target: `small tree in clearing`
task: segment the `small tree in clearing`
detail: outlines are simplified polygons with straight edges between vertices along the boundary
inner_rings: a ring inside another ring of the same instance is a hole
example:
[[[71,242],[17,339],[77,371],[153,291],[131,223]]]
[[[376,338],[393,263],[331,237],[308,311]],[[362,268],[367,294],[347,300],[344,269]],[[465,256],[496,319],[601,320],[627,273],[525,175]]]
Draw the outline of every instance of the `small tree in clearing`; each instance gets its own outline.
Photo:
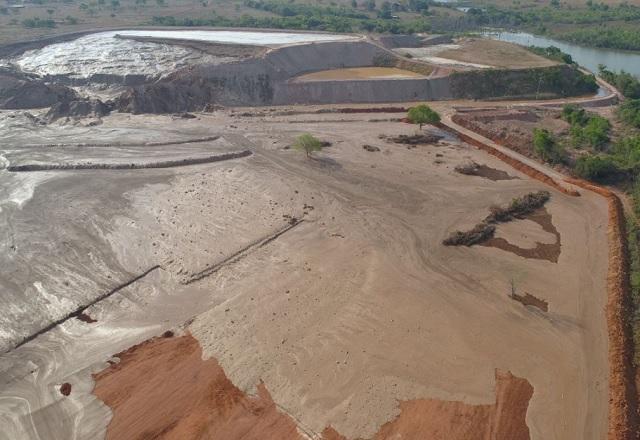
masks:
[[[304,151],[307,157],[310,157],[310,154],[315,151],[320,151],[322,147],[321,141],[316,138],[308,133],[306,133],[299,136],[293,144],[293,148],[299,151]]]
[[[432,124],[436,123],[440,121],[440,117],[438,113],[433,110],[428,106],[424,104],[419,105],[409,109],[407,117],[408,117],[409,121],[415,124],[419,124],[420,130],[424,124]]]

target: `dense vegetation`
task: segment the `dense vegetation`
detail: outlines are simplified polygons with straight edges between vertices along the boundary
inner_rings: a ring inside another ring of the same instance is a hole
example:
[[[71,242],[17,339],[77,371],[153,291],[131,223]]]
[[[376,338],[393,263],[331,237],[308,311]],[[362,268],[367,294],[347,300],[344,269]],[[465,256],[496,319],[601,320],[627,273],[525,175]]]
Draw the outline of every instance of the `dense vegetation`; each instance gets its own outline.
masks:
[[[536,54],[550,59],[555,61],[562,62],[569,64],[574,64],[573,60],[570,54],[565,53],[558,48],[554,46],[543,47],[533,46],[529,46],[528,49],[532,52]]]
[[[217,26],[286,29],[318,30],[334,32],[369,32],[407,34],[431,31],[431,25],[427,19],[429,2],[425,0],[411,0],[401,3],[382,2],[377,10],[376,2],[365,2],[365,11],[352,7],[298,3],[289,1],[267,0],[245,0],[243,4],[248,8],[269,12],[277,16],[257,17],[246,14],[235,18],[225,17],[218,15],[207,18],[178,18],[171,16],[154,16],[151,24],[167,26]],[[394,14],[401,11],[420,12],[424,17],[399,20]]]
[[[626,97],[636,99],[640,98],[640,82],[637,77],[625,71],[617,72],[609,71],[606,66],[601,64],[599,67],[599,75],[606,81],[613,85]]]
[[[577,148],[583,148],[588,147],[601,152],[609,141],[609,133],[612,126],[607,119],[595,114],[589,114],[582,108],[572,105],[565,105],[562,111],[562,117],[571,124],[571,128],[570,133],[573,146]]]
[[[563,33],[557,36],[561,39],[574,43],[587,46],[625,50],[640,50],[640,30],[636,29],[627,29],[615,27],[606,28],[598,27],[589,27],[569,32]]]
[[[472,99],[484,99],[492,97],[533,98],[537,99],[543,97],[562,97],[593,93],[599,88],[593,75],[586,75],[573,66],[563,65],[556,65],[551,67],[514,70],[510,71],[487,69],[453,73],[450,77],[452,92],[456,98]]]
[[[621,103],[619,107],[617,112],[618,116],[622,122],[632,127],[636,128],[640,128],[640,99],[627,99]]]

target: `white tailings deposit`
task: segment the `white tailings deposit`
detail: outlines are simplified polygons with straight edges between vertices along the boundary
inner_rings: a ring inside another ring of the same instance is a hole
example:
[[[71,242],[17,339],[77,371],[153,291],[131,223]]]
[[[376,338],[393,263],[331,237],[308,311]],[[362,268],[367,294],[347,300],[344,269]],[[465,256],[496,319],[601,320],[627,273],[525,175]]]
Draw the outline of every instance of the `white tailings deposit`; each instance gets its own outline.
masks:
[[[259,32],[190,30],[120,30],[92,34],[80,37],[74,40],[49,45],[39,49],[28,51],[13,60],[23,71],[45,76],[67,76],[71,78],[84,79],[97,75],[105,75],[132,76],[136,75],[157,76],[191,64],[217,64],[231,61],[235,58],[208,55],[192,49],[175,45],[135,40],[121,37],[147,38],[244,45],[267,46],[324,41],[354,40],[358,38],[350,35],[321,34],[315,33]]]

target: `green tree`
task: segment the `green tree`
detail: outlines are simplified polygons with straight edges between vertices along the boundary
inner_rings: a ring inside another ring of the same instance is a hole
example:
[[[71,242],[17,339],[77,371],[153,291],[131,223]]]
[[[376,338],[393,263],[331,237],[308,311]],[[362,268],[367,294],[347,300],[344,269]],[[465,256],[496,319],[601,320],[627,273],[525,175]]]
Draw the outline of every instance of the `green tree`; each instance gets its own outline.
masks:
[[[308,133],[298,136],[293,145],[293,148],[299,151],[304,151],[307,157],[310,157],[311,153],[315,151],[320,151],[322,147],[321,141],[316,138]]]
[[[434,124],[440,122],[440,115],[425,104],[420,105],[416,106],[409,109],[407,116],[410,122],[415,124],[419,124],[420,130],[424,124]]]

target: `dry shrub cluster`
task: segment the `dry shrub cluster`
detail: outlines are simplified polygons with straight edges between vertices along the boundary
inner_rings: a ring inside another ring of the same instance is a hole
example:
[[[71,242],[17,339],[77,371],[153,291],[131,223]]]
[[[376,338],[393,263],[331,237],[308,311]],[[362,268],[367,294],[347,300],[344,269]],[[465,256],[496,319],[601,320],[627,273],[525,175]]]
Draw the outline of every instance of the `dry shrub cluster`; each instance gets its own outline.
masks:
[[[550,193],[547,191],[538,191],[513,199],[509,205],[505,207],[493,206],[490,209],[490,214],[481,222],[468,231],[456,231],[444,240],[443,244],[447,246],[471,246],[475,244],[481,243],[493,237],[496,228],[494,224],[507,222],[517,219],[523,218],[529,214],[544,206],[550,198]]]

